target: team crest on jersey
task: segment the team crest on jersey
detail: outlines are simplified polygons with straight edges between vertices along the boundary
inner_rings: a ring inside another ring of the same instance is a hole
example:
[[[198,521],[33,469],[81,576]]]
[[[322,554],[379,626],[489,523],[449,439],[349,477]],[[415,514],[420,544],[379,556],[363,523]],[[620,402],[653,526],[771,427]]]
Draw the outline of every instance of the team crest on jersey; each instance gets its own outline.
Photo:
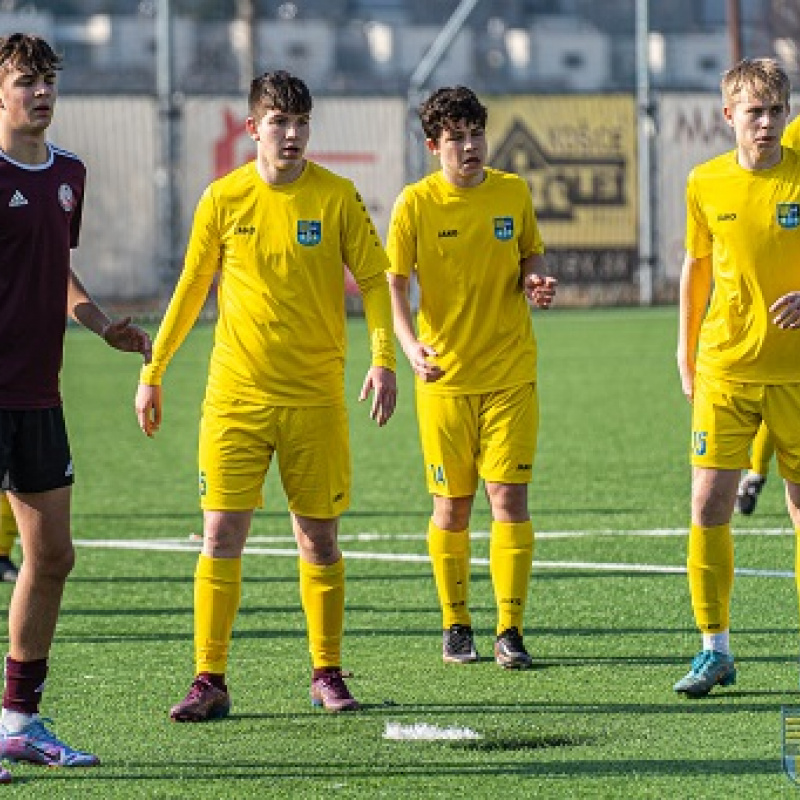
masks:
[[[64,211],[71,212],[75,206],[75,197],[72,188],[67,184],[60,184],[58,191],[58,201]]]
[[[306,246],[314,246],[320,243],[322,236],[322,226],[321,221],[307,220],[298,220],[297,227],[297,240],[299,244]]]
[[[777,203],[777,220],[780,226],[786,229],[793,229],[800,226],[800,203]]]
[[[494,219],[494,233],[496,238],[501,241],[512,240],[514,233],[514,229],[513,218],[509,217],[499,217]]]

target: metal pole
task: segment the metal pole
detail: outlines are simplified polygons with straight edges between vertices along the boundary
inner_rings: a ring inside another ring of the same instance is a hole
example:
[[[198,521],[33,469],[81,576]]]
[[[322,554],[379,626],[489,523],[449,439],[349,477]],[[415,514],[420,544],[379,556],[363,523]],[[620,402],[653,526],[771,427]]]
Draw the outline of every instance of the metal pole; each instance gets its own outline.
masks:
[[[423,88],[453,42],[464,26],[469,16],[481,0],[461,0],[454,12],[440,31],[410,77],[407,99],[407,117],[408,137],[406,165],[407,181],[415,181],[425,176],[426,158],[426,150],[423,136],[416,123],[416,110],[423,97]]]
[[[174,69],[172,15],[171,0],[161,0],[156,5],[157,79],[157,93],[159,116],[159,160],[156,175],[157,213],[159,235],[158,242],[158,254],[162,284],[165,290],[171,289],[180,271],[181,228],[180,207],[177,180],[179,152],[179,133],[180,109],[174,89]]]
[[[738,63],[743,58],[741,15],[741,7],[740,0],[727,0],[728,29],[732,64]]]
[[[653,211],[652,188],[652,153],[651,149],[654,130],[653,112],[650,93],[649,44],[649,27],[648,0],[636,0],[636,15],[635,19],[636,39],[636,77],[638,164],[639,218],[638,230],[639,250],[639,303],[643,306],[653,305],[654,264],[653,231],[652,221]]]
[[[254,31],[255,15],[254,0],[237,0],[237,26],[236,49],[239,65],[239,89],[245,96],[249,93],[252,81],[255,75],[255,48]]]

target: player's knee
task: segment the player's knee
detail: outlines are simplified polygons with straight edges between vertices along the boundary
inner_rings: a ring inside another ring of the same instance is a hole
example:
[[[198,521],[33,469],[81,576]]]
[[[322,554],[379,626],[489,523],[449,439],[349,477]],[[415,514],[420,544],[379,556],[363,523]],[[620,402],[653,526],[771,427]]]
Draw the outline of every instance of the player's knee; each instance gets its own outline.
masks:
[[[729,504],[725,502],[712,503],[708,502],[702,505],[698,505],[693,509],[692,518],[692,523],[704,527],[714,527],[726,524],[730,522],[733,514],[733,503],[735,500]]]
[[[27,568],[31,569],[36,576],[43,579],[58,581],[66,580],[75,565],[75,550],[71,543],[55,547],[45,548],[29,556],[25,554],[25,564]]]
[[[336,563],[342,558],[338,545],[334,542],[317,542],[300,549],[301,558],[309,563],[321,565],[331,565]]]
[[[738,471],[724,470],[702,470],[696,469],[693,474],[692,499],[692,522],[703,527],[712,527],[730,522],[734,508],[739,475]]]
[[[528,499],[527,484],[516,484],[486,483],[486,491],[495,520],[509,520],[520,521],[528,518]]]
[[[301,557],[310,563],[321,564],[334,564],[341,558],[337,536],[335,531],[315,531],[313,535],[297,535],[297,540]]]
[[[434,506],[433,517],[434,523],[440,530],[457,531],[463,531],[469,526],[473,497],[447,497],[435,495],[434,500]]]

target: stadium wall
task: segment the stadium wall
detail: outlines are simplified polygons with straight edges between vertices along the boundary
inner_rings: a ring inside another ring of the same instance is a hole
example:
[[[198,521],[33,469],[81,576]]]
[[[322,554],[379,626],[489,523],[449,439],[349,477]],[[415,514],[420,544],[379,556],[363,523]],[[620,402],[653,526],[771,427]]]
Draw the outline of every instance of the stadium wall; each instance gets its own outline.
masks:
[[[74,266],[92,292],[99,297],[127,302],[134,300],[156,298],[160,292],[159,273],[156,257],[157,227],[154,178],[157,164],[157,105],[150,97],[115,97],[60,98],[49,138],[52,142],[79,155],[87,165],[88,175],[80,245],[74,253]]]
[[[490,97],[490,164],[521,174],[530,185],[548,253],[548,269],[561,280],[560,306],[638,304],[636,109],[633,97],[621,95]],[[108,302],[156,311],[162,309],[172,288],[162,285],[158,256],[156,180],[158,157],[158,107],[151,97],[66,97],[61,97],[50,139],[82,157],[90,170],[81,246],[75,254],[76,267],[94,293]],[[381,234],[385,234],[394,199],[405,184],[406,106],[404,99],[322,99],[316,102],[309,157],[352,179],[362,193]],[[692,166],[731,147],[732,140],[716,94],[663,94],[657,98],[655,157],[656,302],[674,301],[683,248],[685,179]],[[187,98],[182,108],[180,181],[181,241],[185,243],[196,203],[206,184],[253,157],[255,147],[244,130],[245,106],[241,98]],[[349,307],[358,309],[355,297]]]

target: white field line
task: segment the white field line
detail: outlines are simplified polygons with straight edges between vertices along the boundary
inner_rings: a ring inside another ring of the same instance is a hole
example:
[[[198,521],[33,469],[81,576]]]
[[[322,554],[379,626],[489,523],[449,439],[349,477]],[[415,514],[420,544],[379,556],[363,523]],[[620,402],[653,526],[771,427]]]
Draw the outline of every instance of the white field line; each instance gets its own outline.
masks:
[[[533,561],[534,569],[545,569],[685,575],[687,567],[681,566],[638,563],[583,561]],[[74,544],[81,548],[171,552],[197,552],[200,548],[200,542],[194,534],[189,539],[151,539],[99,540],[75,539]],[[298,557],[292,535],[275,536],[250,536],[244,554],[278,557]],[[686,529],[627,530],[536,532],[536,538],[559,538],[601,536],[686,536]],[[346,559],[398,563],[429,563],[429,555],[421,553],[383,553],[367,551],[352,551],[345,549],[343,553]],[[392,534],[362,533],[339,535],[339,542],[391,541],[402,540],[425,540],[425,534]],[[734,569],[735,575],[745,577],[794,578],[794,571],[742,568]],[[736,531],[734,535],[795,535],[791,529],[746,529]],[[489,558],[471,558],[472,566],[488,566]],[[268,543],[291,543],[291,547],[262,547],[253,545]],[[473,538],[488,538],[488,532],[472,532]]]
[[[685,537],[689,532],[685,529],[637,529],[631,530],[605,529],[582,531],[535,531],[536,540],[583,538],[612,537],[626,536],[640,538]],[[421,541],[425,541],[428,535],[424,532],[402,533],[359,532],[346,534],[339,533],[338,542]],[[735,537],[748,536],[794,536],[794,531],[790,528],[760,528],[738,529],[734,531]],[[253,534],[248,537],[248,544],[271,544],[294,543],[294,536],[288,534],[259,535]],[[187,544],[187,539],[164,538],[143,540],[142,541],[182,545]],[[488,540],[490,536],[489,531],[470,531],[470,538]],[[89,545],[93,540],[80,540],[82,544]]]

